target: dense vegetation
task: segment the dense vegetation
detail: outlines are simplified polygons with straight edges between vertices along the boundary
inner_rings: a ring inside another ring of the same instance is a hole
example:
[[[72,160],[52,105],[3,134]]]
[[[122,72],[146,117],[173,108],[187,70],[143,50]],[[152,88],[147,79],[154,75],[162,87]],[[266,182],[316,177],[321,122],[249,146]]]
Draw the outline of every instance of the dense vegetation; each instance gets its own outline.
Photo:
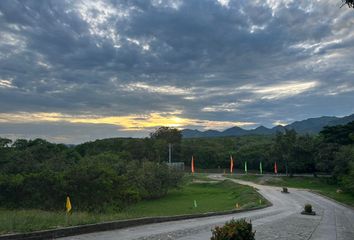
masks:
[[[169,168],[159,161],[149,161],[148,159],[139,157],[139,140],[133,141],[121,139],[117,142],[133,147],[131,151],[115,151],[113,147],[109,145],[97,143],[89,143],[75,147],[70,147],[60,144],[53,144],[41,139],[30,140],[18,139],[11,145],[11,141],[7,139],[0,139],[0,207],[15,208],[63,209],[66,195],[70,196],[76,209],[94,211],[100,211],[114,208],[119,210],[132,203],[137,202],[142,199],[153,199],[165,196],[169,188],[176,187],[182,174]]]
[[[248,169],[258,171],[260,161],[262,162],[263,170],[269,172],[273,172],[274,162],[277,162],[278,172],[282,173],[286,173],[291,176],[297,173],[309,173],[313,174],[320,173],[330,174],[333,177],[328,179],[333,183],[341,185],[343,189],[354,194],[354,121],[344,125],[326,127],[321,131],[319,135],[300,135],[292,130],[287,130],[283,133],[278,133],[274,136],[248,136],[232,138],[186,139],[182,142],[182,156],[189,162],[188,158],[191,154],[195,155],[196,168],[221,168],[227,169],[229,166],[229,156],[232,155],[235,160],[235,166],[238,172],[243,171],[244,164],[247,160]]]
[[[222,181],[220,182],[210,181],[205,174],[186,174],[183,178],[180,187],[170,190],[166,196],[162,198],[151,200],[144,200],[129,206],[120,211],[92,212],[73,211],[68,220],[64,211],[47,211],[35,209],[0,209],[0,234],[19,232],[26,232],[54,228],[87,224],[134,218],[161,216],[167,216],[224,211],[235,210],[235,203],[239,204],[240,209],[247,209],[266,206],[268,203],[253,187],[237,184],[230,181]],[[196,199],[197,207],[193,206]]]
[[[318,135],[314,136],[306,135],[298,135],[294,130],[288,130],[284,133],[278,133],[274,136],[251,136],[220,138],[183,139],[179,130],[168,128],[160,128],[148,138],[141,139],[125,138],[118,138],[99,140],[71,147],[60,144],[53,144],[41,139],[29,140],[19,139],[12,143],[9,139],[0,138],[0,203],[2,207],[12,208],[16,207],[50,209],[62,209],[66,193],[71,196],[76,208],[86,210],[97,210],[111,208],[121,209],[142,199],[152,199],[164,196],[170,188],[177,186],[181,175],[174,170],[170,170],[164,163],[168,158],[168,143],[172,144],[172,161],[184,161],[189,167],[191,156],[195,155],[195,166],[197,170],[203,168],[214,168],[227,169],[229,165],[229,157],[233,154],[236,168],[243,169],[243,163],[247,161],[249,170],[257,170],[261,160],[265,171],[272,172],[275,160],[279,171],[291,175],[297,173],[310,173],[321,172],[333,175],[331,181],[340,184],[345,191],[354,193],[354,121],[346,125],[327,127]]]

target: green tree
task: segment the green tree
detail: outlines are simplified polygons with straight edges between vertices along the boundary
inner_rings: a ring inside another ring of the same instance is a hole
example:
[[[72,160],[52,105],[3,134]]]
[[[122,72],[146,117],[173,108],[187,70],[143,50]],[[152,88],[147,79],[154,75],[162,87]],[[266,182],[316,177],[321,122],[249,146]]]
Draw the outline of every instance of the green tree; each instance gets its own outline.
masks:
[[[27,145],[28,145],[28,141],[25,139],[17,139],[13,144],[12,146],[19,150],[22,150],[26,149]]]
[[[154,149],[159,160],[159,161],[163,161],[168,159],[168,145],[171,144],[173,148],[172,154],[174,159],[179,159],[181,150],[180,151],[180,146],[182,138],[182,134],[181,131],[175,128],[165,127],[160,127],[154,132],[150,134],[150,138],[155,141],[154,142]]]
[[[323,140],[323,142],[330,143],[336,143],[342,145],[354,144],[353,134],[354,132],[354,121],[351,122],[345,125],[328,126],[323,129],[320,133],[321,136]]]
[[[9,146],[12,142],[12,140],[5,138],[0,138],[0,148],[2,148],[9,147]]]
[[[339,144],[329,143],[325,143],[321,141],[317,144],[314,158],[315,162],[315,166],[316,170],[327,173],[332,173],[335,165],[335,155],[339,148]]]
[[[165,127],[160,127],[154,132],[150,134],[150,137],[153,139],[162,139],[169,143],[176,144],[176,143],[180,143],[182,138],[182,134],[181,131],[175,128]]]
[[[297,135],[296,131],[292,129],[291,130],[285,129],[285,133],[279,132],[276,134],[274,150],[280,155],[283,162],[284,162],[286,175],[288,175],[289,171],[289,161],[293,162],[295,160],[292,156],[293,152],[293,148],[296,142],[297,136]],[[290,165],[293,166],[293,164]]]
[[[337,179],[339,179],[344,175],[348,174],[349,172],[349,170],[350,162],[354,162],[354,146],[352,145],[346,145],[348,146],[343,146],[339,148],[338,152],[335,153],[334,161],[334,165],[333,174]]]
[[[298,172],[308,172],[312,173],[315,172],[315,163],[314,158],[315,144],[313,138],[308,135],[303,135],[305,136],[299,136],[297,137],[295,142],[292,146],[289,161],[289,170],[290,174],[292,174]]]

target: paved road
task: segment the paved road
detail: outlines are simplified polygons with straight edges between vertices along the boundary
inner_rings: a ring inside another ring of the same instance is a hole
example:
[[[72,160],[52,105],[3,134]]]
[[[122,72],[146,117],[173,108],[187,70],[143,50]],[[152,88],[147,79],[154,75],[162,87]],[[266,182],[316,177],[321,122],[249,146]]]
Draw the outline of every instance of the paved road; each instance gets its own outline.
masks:
[[[94,233],[64,238],[61,239],[80,239],[131,240],[172,240],[176,239],[191,240],[206,240],[211,238],[211,229],[217,225],[221,225],[233,218],[237,219],[242,218],[246,218],[251,220],[256,231],[256,240],[282,239],[287,240],[309,239],[318,240],[354,240],[354,210],[345,207],[327,199],[307,191],[293,189],[289,188],[290,194],[282,194],[279,187],[264,186],[237,180],[234,181],[256,187],[263,196],[273,203],[273,206],[259,210],[229,215],[162,223],[127,228],[118,230]],[[299,214],[303,208],[305,203],[311,203],[317,214],[316,216],[307,216]],[[213,178],[222,179],[221,175],[212,175]]]

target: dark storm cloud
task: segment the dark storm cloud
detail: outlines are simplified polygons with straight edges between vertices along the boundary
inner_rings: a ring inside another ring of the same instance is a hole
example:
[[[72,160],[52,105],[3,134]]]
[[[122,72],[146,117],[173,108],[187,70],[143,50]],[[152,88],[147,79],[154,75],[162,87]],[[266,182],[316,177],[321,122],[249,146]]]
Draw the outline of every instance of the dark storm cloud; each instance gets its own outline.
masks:
[[[48,112],[76,115],[88,114],[106,116],[122,116],[179,111],[178,116],[185,119],[197,119],[217,121],[253,122],[270,126],[276,121],[289,121],[322,115],[345,115],[353,112],[354,90],[352,63],[354,56],[354,18],[353,11],[338,8],[338,0],[316,2],[310,1],[230,1],[226,5],[214,0],[174,1],[108,1],[25,1],[3,0],[0,5],[0,114]],[[91,125],[92,136],[107,136],[98,134],[99,129],[105,132],[101,126]],[[48,136],[55,136],[59,133],[47,127]],[[5,117],[0,116],[0,125],[7,123]],[[72,136],[73,141],[83,140]],[[65,124],[62,129],[70,129]],[[5,134],[3,127],[0,134]],[[29,135],[34,137],[35,131]]]

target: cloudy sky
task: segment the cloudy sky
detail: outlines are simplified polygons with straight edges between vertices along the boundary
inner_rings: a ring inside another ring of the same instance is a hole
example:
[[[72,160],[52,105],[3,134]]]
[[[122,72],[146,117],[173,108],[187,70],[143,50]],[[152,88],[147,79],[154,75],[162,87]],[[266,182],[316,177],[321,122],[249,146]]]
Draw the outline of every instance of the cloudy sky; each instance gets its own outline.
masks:
[[[54,142],[77,143],[98,138],[121,136],[143,137],[160,125],[198,129],[223,129],[233,126],[252,128],[262,125],[269,127],[307,118],[325,115],[344,116],[354,113],[354,9],[340,8],[340,0],[251,0],[150,0],[110,0],[104,1],[50,0],[0,0],[0,136],[14,138],[29,138],[42,137]]]

